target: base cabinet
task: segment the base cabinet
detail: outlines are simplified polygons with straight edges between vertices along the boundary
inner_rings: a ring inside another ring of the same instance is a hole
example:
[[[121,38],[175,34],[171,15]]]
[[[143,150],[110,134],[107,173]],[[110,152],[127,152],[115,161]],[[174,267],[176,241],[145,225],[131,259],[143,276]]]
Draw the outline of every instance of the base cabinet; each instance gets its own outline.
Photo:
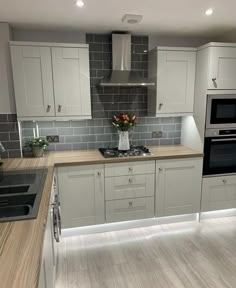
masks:
[[[202,192],[201,211],[203,212],[217,210],[233,208],[236,208],[236,175],[231,176],[211,177],[207,178],[203,178],[202,188]]]
[[[51,205],[53,202],[54,196],[54,192],[52,189],[52,196],[51,194],[50,204],[45,230],[42,258],[41,263],[41,268],[39,278],[38,288],[54,288],[55,286],[55,278],[56,268],[55,257],[54,236],[52,218],[52,212]]]
[[[60,167],[57,169],[58,174],[58,184],[61,206],[62,228],[70,228],[90,225],[101,224],[105,222],[104,193],[104,169],[103,165],[86,165],[82,166]]]
[[[187,214],[195,213],[200,211],[201,188],[202,170],[202,159],[195,158],[195,159],[178,160],[174,160],[156,161],[156,212],[155,214],[157,217],[164,216]]]

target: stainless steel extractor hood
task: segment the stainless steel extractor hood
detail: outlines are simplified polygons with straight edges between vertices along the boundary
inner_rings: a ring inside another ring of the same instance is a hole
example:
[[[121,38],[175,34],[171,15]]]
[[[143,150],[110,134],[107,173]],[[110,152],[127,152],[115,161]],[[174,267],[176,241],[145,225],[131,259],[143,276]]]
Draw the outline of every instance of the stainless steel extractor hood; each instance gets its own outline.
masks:
[[[137,72],[131,70],[131,34],[112,34],[112,66],[113,70],[108,78],[104,78],[100,83],[101,86],[155,86],[155,83],[150,81],[146,78],[144,78]]]

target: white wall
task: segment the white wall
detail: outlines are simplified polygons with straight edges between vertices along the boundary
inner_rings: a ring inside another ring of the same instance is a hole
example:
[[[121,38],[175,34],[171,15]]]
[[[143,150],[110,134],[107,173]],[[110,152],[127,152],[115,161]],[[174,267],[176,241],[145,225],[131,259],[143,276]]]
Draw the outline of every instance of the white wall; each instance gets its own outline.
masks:
[[[73,31],[43,30],[18,29],[14,29],[13,32],[13,37],[14,41],[22,41],[43,42],[49,42],[68,43],[85,43],[86,41],[84,32]]]
[[[9,42],[11,39],[11,30],[8,24],[6,23],[0,23],[0,114],[6,114],[15,113],[16,111],[14,93],[13,84],[13,80],[11,66],[11,60],[10,55]]]
[[[159,35],[161,36],[155,35],[157,36],[150,35],[149,38],[149,50],[150,50],[158,46],[162,46],[189,47],[198,47],[209,42],[215,41],[218,40],[214,37],[190,37],[168,36]]]

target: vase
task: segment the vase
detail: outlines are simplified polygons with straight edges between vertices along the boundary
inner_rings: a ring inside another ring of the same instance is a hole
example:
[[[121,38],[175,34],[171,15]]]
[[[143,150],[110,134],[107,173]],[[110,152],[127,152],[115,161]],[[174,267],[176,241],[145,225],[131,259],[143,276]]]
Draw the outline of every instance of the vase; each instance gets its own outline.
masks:
[[[33,157],[42,157],[43,156],[44,148],[45,147],[41,147],[35,146],[36,147],[32,147],[32,153]]]
[[[119,141],[118,150],[121,150],[126,151],[130,149],[129,138],[129,132],[127,131],[119,131]]]

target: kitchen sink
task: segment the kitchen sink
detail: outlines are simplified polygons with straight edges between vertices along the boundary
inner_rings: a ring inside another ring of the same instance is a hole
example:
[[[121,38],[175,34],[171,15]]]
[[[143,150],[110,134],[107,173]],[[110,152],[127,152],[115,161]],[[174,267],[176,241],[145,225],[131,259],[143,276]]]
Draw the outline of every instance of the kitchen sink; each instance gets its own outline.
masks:
[[[0,187],[0,195],[3,194],[12,194],[25,193],[29,190],[30,186],[31,185],[22,185],[18,186],[10,186]]]
[[[0,222],[22,220],[36,218],[37,216],[40,203],[45,180],[47,173],[47,169],[34,169],[32,170],[10,171],[3,173],[2,179],[0,181]]]
[[[33,208],[29,205],[14,205],[16,206],[12,206],[0,207],[0,218],[7,218],[25,216],[29,215],[32,209]]]

